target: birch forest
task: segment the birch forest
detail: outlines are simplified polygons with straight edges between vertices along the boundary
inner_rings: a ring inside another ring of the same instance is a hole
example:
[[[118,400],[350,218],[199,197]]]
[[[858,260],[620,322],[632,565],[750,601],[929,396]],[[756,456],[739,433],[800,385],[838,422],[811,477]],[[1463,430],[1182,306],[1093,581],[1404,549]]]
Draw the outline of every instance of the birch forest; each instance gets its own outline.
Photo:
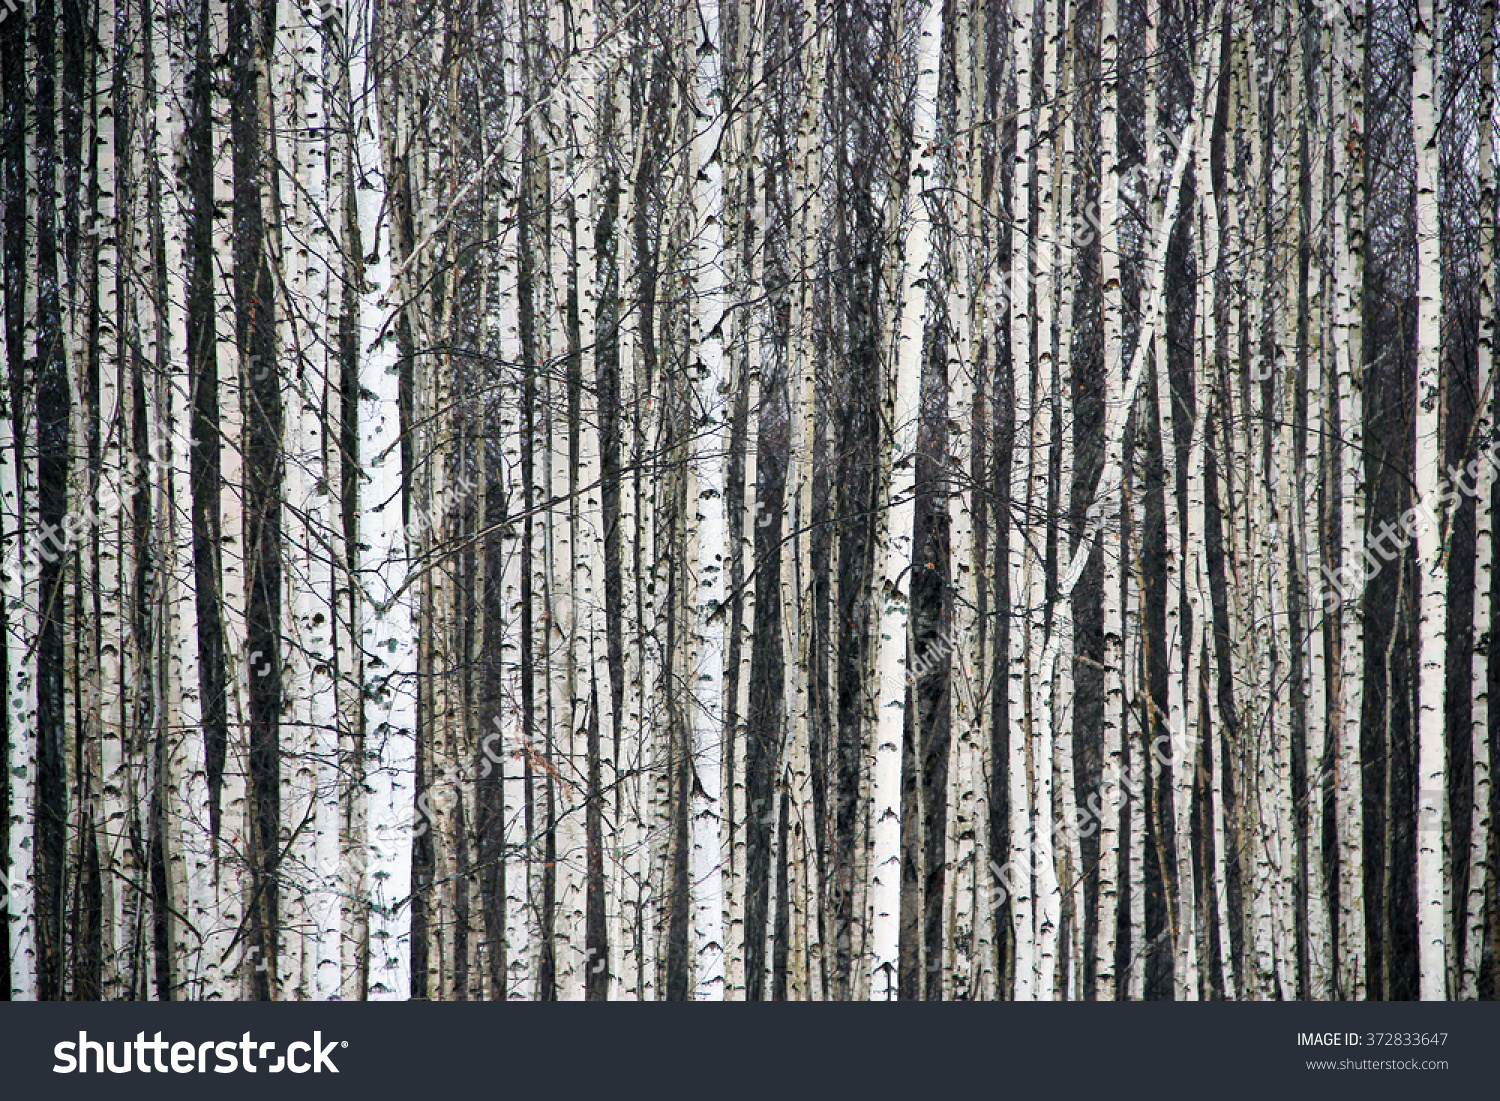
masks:
[[[1495,0],[0,0],[0,659],[6,758],[0,796],[0,985],[9,999],[855,1000],[1490,999],[1500,995],[1492,627],[1496,294]]]

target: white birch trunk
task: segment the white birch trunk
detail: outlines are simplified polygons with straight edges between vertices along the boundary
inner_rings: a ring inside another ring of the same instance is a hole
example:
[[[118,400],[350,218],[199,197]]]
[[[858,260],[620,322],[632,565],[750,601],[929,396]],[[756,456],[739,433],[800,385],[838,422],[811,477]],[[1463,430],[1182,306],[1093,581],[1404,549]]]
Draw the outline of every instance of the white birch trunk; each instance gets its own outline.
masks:
[[[132,705],[124,674],[129,667],[129,607],[125,587],[132,537],[127,517],[134,480],[127,467],[127,418],[122,378],[129,378],[129,359],[120,355],[120,235],[122,226],[116,171],[116,125],[112,117],[103,115],[102,103],[96,106],[95,134],[100,203],[94,228],[99,232],[100,336],[109,346],[100,349],[99,402],[101,543],[99,569],[101,608],[99,660],[101,735],[98,751],[100,804],[98,825],[100,853],[102,995],[107,1001],[125,997],[123,978],[129,933],[123,922],[124,867],[122,859],[126,845],[125,760]],[[116,61],[116,13],[114,0],[100,0],[96,22],[99,45],[99,67],[95,77],[95,95],[101,97],[112,87]],[[212,974],[214,955],[205,942],[204,960]],[[0,440],[0,463],[9,460],[8,448]]]
[[[1031,242],[1030,213],[1030,170],[1032,135],[1031,11],[1011,14],[1011,48],[1016,80],[1016,143],[1013,162],[1011,256],[1008,286],[1014,419],[1009,504],[1011,517],[1008,553],[1010,593],[1008,786],[1010,802],[1010,863],[1020,871],[1019,891],[1012,892],[1012,918],[1015,949],[1015,1001],[1029,1001],[1038,997],[1035,865],[1036,846],[1042,841],[1036,832],[1032,754],[1033,722],[1031,690],[1032,677],[1040,672],[1030,669],[1034,558],[1026,519],[1030,514],[1031,470],[1036,461],[1034,367],[1030,353]]]
[[[1446,758],[1444,712],[1446,670],[1447,564],[1438,517],[1444,512],[1437,497],[1442,484],[1441,357],[1442,292],[1438,203],[1437,93],[1442,45],[1435,0],[1419,0],[1413,11],[1412,123],[1417,165],[1416,216],[1418,289],[1415,448],[1416,499],[1426,513],[1417,531],[1419,633],[1418,738],[1417,912],[1420,995],[1423,1000],[1443,1000],[1446,995],[1449,902],[1443,876],[1445,842],[1448,832]]]
[[[726,998],[744,999],[746,991],[745,959],[748,834],[752,817],[747,808],[748,723],[758,580],[756,572],[756,534],[761,525],[758,464],[763,312],[747,304],[738,311],[734,328],[739,352],[739,374],[734,389],[745,394],[745,425],[743,441],[742,489],[738,571],[741,614],[736,698],[733,702],[737,723],[724,750],[733,763],[723,771],[730,793],[729,829],[724,832],[726,883]],[[753,0],[737,0],[735,80],[749,97],[736,130],[735,159],[738,199],[729,223],[733,231],[744,224],[743,247],[736,268],[739,280],[734,296],[740,303],[761,293],[764,258],[765,182],[757,173],[753,151],[759,138],[761,53]]]
[[[403,997],[410,967],[411,831],[414,770],[415,689],[413,683],[415,644],[411,600],[406,587],[408,553],[401,517],[402,474],[399,441],[399,394],[393,312],[385,299],[391,288],[392,244],[388,225],[382,220],[386,199],[379,116],[370,65],[374,43],[371,4],[351,4],[352,87],[363,100],[355,152],[358,176],[357,209],[362,253],[367,257],[366,288],[360,299],[359,349],[360,411],[361,583],[368,610],[362,626],[369,679],[366,718],[366,750],[369,785],[370,874],[373,917],[370,924],[370,997]]]
[[[282,855],[277,865],[281,924],[277,958],[279,990],[289,999],[302,1000],[312,995],[308,949],[313,923],[309,901],[310,880],[316,875],[312,814],[315,805],[311,721],[312,695],[306,633],[314,617],[314,598],[309,577],[312,530],[308,508],[311,490],[303,423],[310,397],[312,352],[307,281],[307,209],[301,144],[305,86],[297,58],[300,16],[287,0],[275,0],[276,39],[270,60],[273,128],[266,135],[270,187],[277,198],[269,206],[268,263],[279,284],[275,313],[279,362],[256,367],[276,374],[283,401],[281,449],[285,464],[282,488],[286,504],[281,513],[282,567],[280,670],[282,710],[279,734]],[[252,677],[273,675],[268,662],[252,669]]]
[[[902,225],[905,232],[900,297],[892,312],[900,317],[894,355],[894,371],[883,399],[892,432],[889,448],[891,506],[884,546],[880,548],[877,711],[872,798],[871,900],[873,916],[870,937],[871,999],[896,1000],[901,882],[901,753],[907,721],[908,640],[915,498],[916,447],[920,417],[920,384],[932,233],[927,187],[934,174],[938,70],[943,28],[942,3],[931,0],[924,7],[918,34],[917,76],[909,173],[904,186]]]
[[[163,16],[161,40],[153,42],[155,100],[152,121],[160,180],[160,246],[165,264],[159,309],[158,364],[166,367],[159,384],[161,466],[152,479],[162,508],[159,551],[169,566],[163,586],[161,650],[167,707],[161,718],[168,747],[160,759],[165,789],[187,793],[186,801],[169,801],[162,839],[173,907],[186,906],[190,922],[207,910],[203,889],[207,854],[197,835],[207,817],[207,792],[203,764],[192,546],[189,477],[191,383],[186,363],[185,198],[180,177],[185,82],[180,38]],[[190,948],[186,924],[178,911],[168,918],[173,983],[192,995],[198,993],[202,962]],[[81,395],[75,395],[75,404],[82,409]]]
[[[1357,1001],[1364,995],[1366,946],[1363,880],[1363,790],[1360,743],[1363,699],[1364,653],[1363,619],[1365,518],[1362,391],[1363,323],[1364,175],[1360,137],[1364,129],[1362,3],[1350,0],[1335,15],[1333,59],[1339,70],[1333,85],[1335,101],[1333,116],[1341,131],[1332,141],[1336,187],[1342,182],[1347,199],[1336,202],[1335,307],[1339,314],[1342,339],[1335,342],[1335,367],[1340,435],[1347,444],[1341,455],[1339,597],[1338,740],[1335,812],[1339,847],[1338,922],[1333,934],[1340,962],[1334,994]],[[1341,182],[1340,168],[1348,164]]]
[[[1119,487],[1119,476],[1112,485],[1101,476],[1097,489],[1094,525],[1107,531],[1102,558],[1103,704],[1101,803],[1094,996],[1109,1001],[1120,997],[1115,969],[1119,882],[1121,872],[1119,826],[1122,807],[1120,782],[1124,763],[1125,705],[1122,670],[1123,614],[1123,581],[1126,565],[1120,554],[1120,506],[1112,501]],[[1118,0],[1102,0],[1100,11],[1100,271],[1106,414],[1123,427],[1125,412],[1125,378],[1122,366],[1123,312],[1119,259]],[[1104,439],[1106,469],[1121,469],[1124,457],[1117,433],[1106,432]]]
[[[304,282],[307,347],[301,387],[294,394],[300,439],[290,466],[299,466],[304,494],[302,508],[308,533],[307,576],[296,607],[307,670],[311,795],[312,874],[310,888],[312,994],[322,1001],[339,997],[342,987],[340,932],[340,775],[343,770],[339,744],[334,627],[337,617],[333,555],[340,521],[332,488],[340,480],[327,463],[323,409],[337,406],[329,398],[338,392],[330,376],[335,341],[330,294],[335,251],[328,227],[338,224],[336,212],[330,208],[327,163],[328,122],[324,88],[323,32],[309,20],[301,31],[304,130],[302,168],[308,216],[303,220],[307,254]]]
[[[1062,994],[1067,1001],[1083,998],[1086,893],[1080,829],[1085,820],[1078,816],[1074,748],[1075,642],[1071,566],[1080,540],[1059,539],[1059,594],[1054,611],[1053,654],[1047,676],[1053,692],[1053,722],[1058,740],[1055,753],[1058,820],[1065,823],[1060,881],[1067,888],[1068,968]],[[1082,239],[1075,203],[1078,186],[1073,112],[1063,112],[1059,141],[1056,209],[1060,220],[1057,257],[1054,266],[1058,274],[1057,351],[1056,380],[1059,463],[1058,495],[1063,510],[1070,515],[1075,475],[1075,410],[1072,348],[1076,283],[1075,252]],[[1069,47],[1077,40],[1077,3],[1068,4],[1066,25],[1060,28],[1066,49],[1059,96],[1065,99],[1076,83],[1076,51]]]
[[[5,547],[4,572],[0,576],[7,612],[5,643],[9,684],[5,685],[9,742],[7,748],[7,774],[10,787],[9,839],[4,882],[0,888],[7,902],[10,972],[7,978],[10,1000],[33,1000],[37,997],[33,875],[34,829],[33,793],[36,774],[36,666],[33,643],[39,631],[37,598],[38,562],[35,556],[36,518],[34,478],[28,477],[25,456],[35,452],[34,431],[19,432],[8,386],[4,394],[5,414],[0,423],[0,533]],[[20,424],[36,424],[33,417]]]
[[[1479,168],[1480,235],[1479,250],[1479,333],[1477,345],[1475,458],[1472,462],[1476,533],[1473,619],[1476,638],[1487,628],[1493,648],[1493,621],[1491,615],[1493,564],[1493,508],[1494,467],[1485,457],[1493,447],[1494,430],[1495,254],[1495,169],[1493,145],[1495,2],[1486,0],[1481,11],[1481,44]],[[1471,756],[1473,772],[1467,895],[1459,996],[1469,1001],[1477,998],[1485,931],[1485,913],[1490,871],[1491,795],[1488,670],[1490,653],[1476,646],[1472,658]]]
[[[694,784],[690,809],[695,997],[701,1000],[723,999],[724,991],[724,894],[722,854],[722,785],[718,756],[725,734],[724,675],[727,635],[726,585],[727,541],[725,464],[727,389],[722,322],[724,313],[724,166],[719,151],[725,118],[719,0],[699,0],[697,25],[701,28],[694,97],[699,115],[692,143],[692,197],[695,238],[693,342],[698,375],[693,443],[691,507],[696,511],[697,573],[693,607],[697,652],[691,697],[692,748]]]

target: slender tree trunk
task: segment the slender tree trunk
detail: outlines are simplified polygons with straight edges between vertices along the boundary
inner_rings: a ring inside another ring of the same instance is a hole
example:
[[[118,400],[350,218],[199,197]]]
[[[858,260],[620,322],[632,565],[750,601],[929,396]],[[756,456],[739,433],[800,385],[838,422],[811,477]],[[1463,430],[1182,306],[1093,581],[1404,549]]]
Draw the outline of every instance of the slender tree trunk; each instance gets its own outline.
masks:
[[[1122,996],[1115,967],[1120,881],[1122,873],[1120,828],[1124,806],[1121,796],[1121,778],[1125,763],[1125,698],[1123,684],[1123,589],[1125,565],[1120,550],[1121,519],[1118,505],[1112,503],[1119,485],[1106,482],[1102,473],[1096,493],[1096,507],[1101,509],[1093,523],[1107,532],[1102,552],[1103,708],[1100,833],[1095,966],[1095,997],[1115,1000]],[[1123,329],[1119,231],[1119,111],[1118,0],[1102,0],[1100,11],[1100,283],[1102,290],[1102,339],[1104,359],[1105,415],[1123,424],[1125,377],[1122,362]],[[1123,459],[1114,433],[1105,432],[1104,471],[1121,470]]]
[[[714,754],[726,735],[724,693],[727,640],[726,535],[725,399],[728,391],[724,349],[724,163],[720,151],[726,111],[723,78],[719,0],[701,0],[697,16],[703,39],[698,48],[695,100],[700,118],[692,144],[692,197],[696,249],[693,336],[698,376],[693,429],[693,506],[696,511],[697,566],[694,605],[697,638],[691,706],[693,770],[692,818],[695,997],[701,1000],[724,997],[724,895],[721,832],[724,828],[722,779]]]
[[[394,247],[389,221],[380,216],[387,203],[386,176],[381,149],[385,117],[378,106],[371,66],[380,47],[374,20],[377,10],[373,2],[350,6],[351,86],[363,104],[355,147],[360,254],[366,258],[358,331],[360,403],[359,440],[362,598],[369,603],[362,623],[367,685],[365,728],[369,813],[371,898],[369,996],[402,997],[410,956],[412,826],[415,711],[413,608],[407,582],[408,549],[402,517],[403,485],[395,311],[387,304]]]
[[[1440,518],[1447,512],[1437,494],[1444,484],[1441,409],[1442,302],[1438,200],[1437,96],[1441,53],[1440,19],[1434,0],[1422,0],[1413,8],[1411,114],[1417,165],[1416,204],[1417,267],[1417,408],[1415,426],[1416,498],[1426,515],[1417,531],[1420,678],[1418,691],[1417,756],[1419,811],[1417,834],[1417,902],[1420,993],[1423,1000],[1442,1000],[1446,994],[1450,905],[1442,875],[1449,826],[1444,701],[1447,668],[1446,653],[1448,567]]]
[[[916,458],[920,384],[932,244],[932,225],[927,188],[934,174],[938,68],[943,35],[943,7],[934,0],[924,7],[918,34],[917,77],[908,175],[903,188],[902,224],[905,232],[900,297],[890,312],[900,320],[892,355],[894,370],[883,395],[884,417],[892,433],[880,454],[891,507],[879,549],[880,589],[876,746],[872,787],[871,926],[871,997],[876,1000],[896,999],[900,910],[901,748],[909,727],[908,702],[915,690],[908,669]]]
[[[1476,365],[1475,456],[1470,465],[1475,499],[1474,634],[1482,638],[1481,624],[1494,636],[1491,613],[1493,564],[1493,502],[1494,468],[1485,456],[1492,451],[1494,439],[1495,249],[1495,170],[1493,140],[1495,18],[1497,5],[1487,1],[1481,8],[1479,139],[1479,328]],[[1486,645],[1474,644],[1471,668],[1472,689],[1471,750],[1473,776],[1465,924],[1459,944],[1462,962],[1459,996],[1469,1001],[1477,997],[1486,928],[1486,907],[1493,856],[1489,848],[1492,833],[1489,713],[1489,658],[1493,640]]]

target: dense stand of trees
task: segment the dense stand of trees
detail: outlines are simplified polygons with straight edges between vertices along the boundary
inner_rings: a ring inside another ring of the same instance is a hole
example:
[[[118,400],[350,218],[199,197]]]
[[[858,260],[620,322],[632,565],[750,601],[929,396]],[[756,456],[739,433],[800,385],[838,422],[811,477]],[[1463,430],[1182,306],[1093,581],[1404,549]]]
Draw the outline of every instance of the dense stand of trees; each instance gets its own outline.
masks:
[[[860,0],[31,0],[0,11],[0,674],[7,759],[0,795],[0,969],[9,998],[851,999],[1490,998],[1499,990],[1492,687],[1495,269],[1495,0]]]

